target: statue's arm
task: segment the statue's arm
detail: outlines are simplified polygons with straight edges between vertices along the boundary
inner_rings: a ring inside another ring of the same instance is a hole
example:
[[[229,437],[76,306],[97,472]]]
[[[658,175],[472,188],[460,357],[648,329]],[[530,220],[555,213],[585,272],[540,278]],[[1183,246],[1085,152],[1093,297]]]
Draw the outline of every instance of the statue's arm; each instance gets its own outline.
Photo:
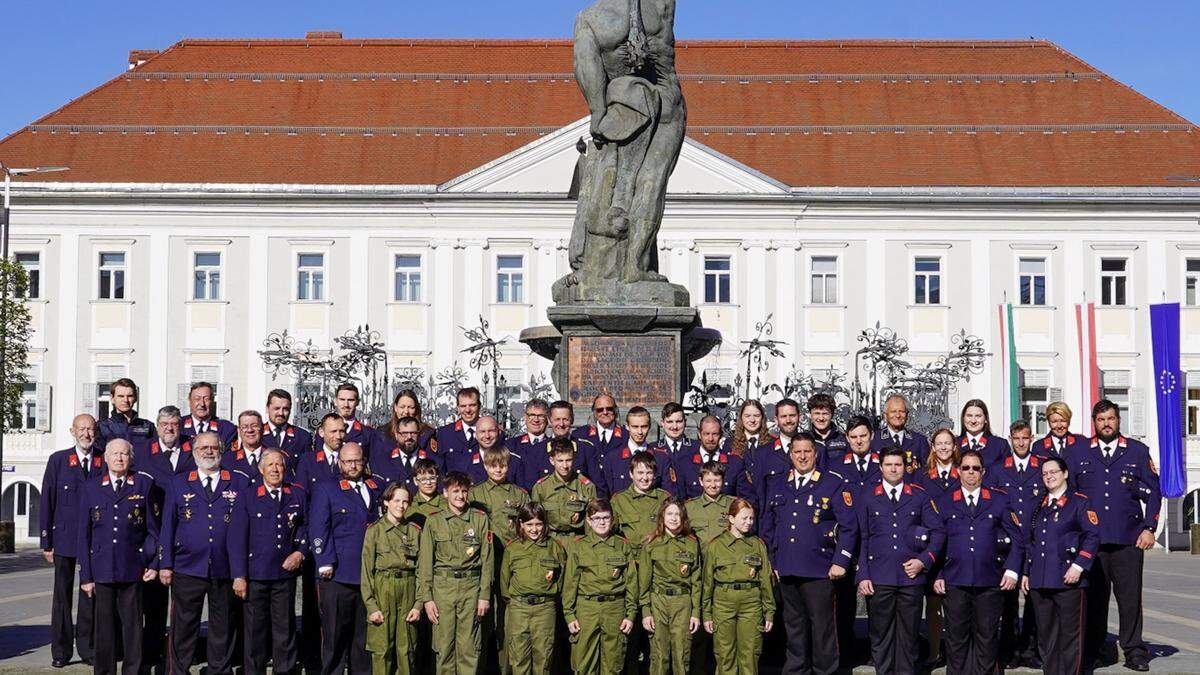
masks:
[[[574,34],[574,66],[576,79],[592,116],[591,125],[594,132],[606,109],[605,94],[606,96],[607,79],[603,64],[598,41],[593,30],[582,14],[576,19]]]

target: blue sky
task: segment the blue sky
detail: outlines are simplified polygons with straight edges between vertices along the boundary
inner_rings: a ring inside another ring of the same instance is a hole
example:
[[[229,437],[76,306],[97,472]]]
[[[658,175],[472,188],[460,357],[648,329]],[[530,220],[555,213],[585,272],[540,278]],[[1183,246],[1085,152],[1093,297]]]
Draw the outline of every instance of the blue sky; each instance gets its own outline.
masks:
[[[573,16],[588,0],[492,0],[488,1],[356,0],[325,2],[265,0],[119,3],[90,0],[7,0],[0,18],[0,136],[7,135],[122,72],[130,49],[162,49],[186,37],[301,37],[309,30],[340,30],[349,37],[568,37]],[[934,2],[930,1],[812,2],[805,0],[678,0],[677,34],[682,38],[1042,38],[1054,41],[1092,65],[1195,122],[1200,122],[1200,51],[1200,3],[1193,0],[1144,3],[1124,1],[1009,0],[1002,2]]]

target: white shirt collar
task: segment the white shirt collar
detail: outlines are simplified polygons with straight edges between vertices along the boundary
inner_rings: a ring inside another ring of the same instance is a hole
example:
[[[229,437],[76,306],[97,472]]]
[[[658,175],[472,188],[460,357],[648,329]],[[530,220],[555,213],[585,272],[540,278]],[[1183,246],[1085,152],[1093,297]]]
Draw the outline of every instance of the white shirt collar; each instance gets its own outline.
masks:
[[[964,498],[969,497],[974,499],[978,503],[981,491],[981,486],[972,491],[965,488],[962,489]]]
[[[1027,454],[1023,457],[1019,456],[1016,452],[1013,452],[1012,455],[1016,468],[1024,468],[1028,466],[1031,454]]]
[[[894,486],[890,485],[886,480],[882,480],[881,482],[883,486],[885,494],[890,497],[893,492],[900,493],[903,489],[903,482],[898,483]]]
[[[720,446],[712,450],[706,450],[701,443],[699,450],[702,459],[708,458],[711,459],[715,459],[719,456],[720,452]]]
[[[205,478],[210,477],[215,479],[219,479],[220,471],[221,471],[219,466],[210,473],[206,473],[203,469],[197,469],[198,475],[202,483]]]
[[[894,437],[898,437],[902,442],[906,433],[903,428],[898,430],[892,428],[888,425],[887,430],[888,435]]]
[[[1066,493],[1067,487],[1065,483],[1054,491],[1048,493],[1048,497],[1052,500],[1058,499]]]
[[[339,454],[339,451],[333,450],[327,445],[323,445],[323,449],[326,455],[332,457],[335,461]]]
[[[811,470],[804,474],[800,474],[795,477],[797,484],[801,484],[807,481],[810,481],[815,470]]]
[[[943,472],[948,473],[954,469],[953,464],[943,464],[935,460],[936,464],[936,469],[939,474]]]
[[[966,436],[969,444],[976,444],[981,441],[983,436],[983,432],[982,431],[977,434],[972,434],[968,432]]]
[[[76,445],[75,449],[77,457],[79,458],[81,462],[86,462],[90,458],[91,454],[91,449],[86,451]]]
[[[123,476],[118,476],[110,470],[109,473],[109,478],[111,483],[115,484],[117,480],[122,480],[128,478],[129,474],[127,473]]]
[[[646,445],[639,445],[635,444],[633,440],[631,439],[627,441],[627,447],[633,452],[640,452],[648,450]]]

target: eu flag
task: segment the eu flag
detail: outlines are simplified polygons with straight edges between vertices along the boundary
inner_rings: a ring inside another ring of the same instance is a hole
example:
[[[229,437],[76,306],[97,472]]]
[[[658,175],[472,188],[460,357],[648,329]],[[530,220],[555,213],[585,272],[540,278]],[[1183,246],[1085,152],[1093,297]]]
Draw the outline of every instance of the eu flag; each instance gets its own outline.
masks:
[[[1184,495],[1186,488],[1182,409],[1183,381],[1180,366],[1180,306],[1177,302],[1151,305],[1150,310],[1158,428],[1158,438],[1161,468],[1160,485],[1163,497],[1176,498]]]

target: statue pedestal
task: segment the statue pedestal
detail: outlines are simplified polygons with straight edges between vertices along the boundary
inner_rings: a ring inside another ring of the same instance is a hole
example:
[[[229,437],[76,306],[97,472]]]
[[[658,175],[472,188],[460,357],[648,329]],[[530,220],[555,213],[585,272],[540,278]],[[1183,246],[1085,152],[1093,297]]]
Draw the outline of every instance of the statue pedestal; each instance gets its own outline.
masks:
[[[560,395],[581,410],[589,410],[593,397],[602,392],[612,395],[623,411],[640,404],[656,411],[670,401],[681,401],[693,377],[692,362],[704,356],[721,342],[720,332],[702,327],[697,309],[688,307],[585,305],[557,305],[546,312],[553,326],[529,328],[522,332],[520,339],[536,353],[554,361],[552,375]]]

